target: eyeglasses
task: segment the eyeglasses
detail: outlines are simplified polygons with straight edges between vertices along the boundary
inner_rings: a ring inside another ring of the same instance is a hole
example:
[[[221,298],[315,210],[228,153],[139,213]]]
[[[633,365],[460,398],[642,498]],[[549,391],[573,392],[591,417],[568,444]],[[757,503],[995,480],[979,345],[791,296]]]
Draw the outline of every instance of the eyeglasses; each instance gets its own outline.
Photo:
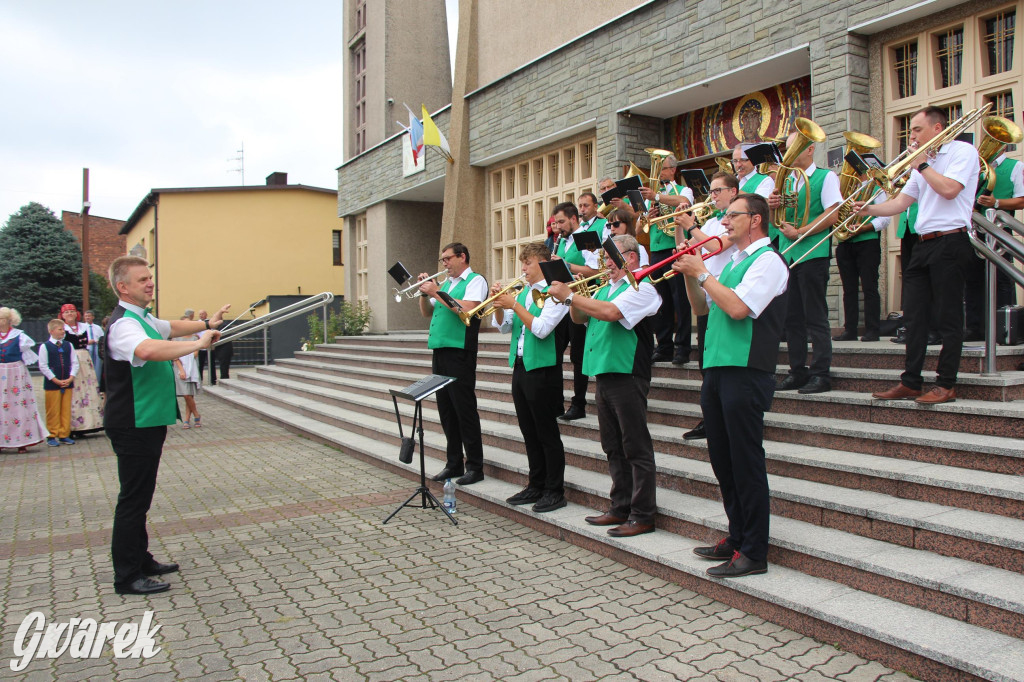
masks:
[[[717,195],[727,189],[732,189],[730,188],[725,187],[722,187],[718,188],[714,188],[710,189],[710,194],[715,195]]]
[[[745,211],[730,211],[724,214],[723,218],[728,218],[731,222],[737,215],[755,215],[755,212]]]
[[[453,255],[441,257],[438,262],[446,266],[450,259],[457,257],[453,254]]]

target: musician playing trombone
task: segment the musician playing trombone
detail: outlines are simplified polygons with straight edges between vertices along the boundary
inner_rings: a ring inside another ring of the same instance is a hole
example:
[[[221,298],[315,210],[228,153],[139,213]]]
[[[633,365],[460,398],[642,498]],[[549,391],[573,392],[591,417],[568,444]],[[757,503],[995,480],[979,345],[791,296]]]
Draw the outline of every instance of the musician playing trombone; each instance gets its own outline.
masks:
[[[798,264],[791,268],[787,295],[788,299],[785,335],[790,363],[789,375],[778,384],[777,390],[796,390],[803,395],[831,391],[830,370],[832,355],[832,342],[826,297],[831,255],[831,239],[816,245],[812,235],[828,230],[838,221],[838,213],[834,208],[843,201],[838,176],[830,170],[817,167],[813,159],[815,144],[811,143],[793,160],[793,167],[803,172],[788,177],[787,193],[796,193],[797,206],[786,210],[787,220],[779,225],[779,250],[785,253],[784,259],[790,264],[811,252]],[[782,205],[782,197],[777,187],[768,200],[770,208],[775,209]],[[792,132],[787,141],[788,149],[797,143],[799,132]],[[808,364],[808,339],[812,345],[812,358]],[[788,247],[806,234],[804,240],[787,251]],[[796,224],[806,213],[807,219],[801,224]],[[804,190],[805,181],[810,191]]]
[[[775,388],[774,375],[787,304],[785,293],[790,272],[782,258],[771,246],[768,236],[768,203],[760,196],[742,193],[732,201],[721,221],[737,250],[718,277],[713,276],[700,255],[684,255],[672,264],[673,270],[684,274],[688,297],[696,313],[708,315],[707,343],[703,363],[705,374],[701,396],[710,460],[720,488],[729,523],[728,536],[713,546],[694,548],[694,553],[703,558],[725,562],[706,570],[712,577],[736,577],[767,572],[770,503],[763,442],[763,413],[770,408]]]
[[[861,215],[892,216],[906,210],[916,201],[919,207],[915,228],[919,236],[904,274],[904,315],[907,331],[905,367],[900,384],[886,391],[873,393],[873,398],[890,400],[915,398],[918,404],[938,404],[956,400],[955,386],[962,352],[964,319],[963,304],[965,274],[975,258],[967,232],[971,219],[978,181],[979,155],[973,144],[953,140],[947,142],[932,156],[923,153],[913,160],[911,177],[898,195],[880,204],[867,205],[858,201],[853,206]],[[910,122],[910,146],[918,149],[938,136],[948,124],[946,112],[930,105],[916,112]],[[936,384],[927,394],[922,394],[922,373],[930,324],[934,326],[942,338],[942,348],[938,359]]]
[[[647,422],[647,397],[650,389],[653,340],[650,318],[659,308],[661,299],[653,285],[647,280],[640,282],[637,289],[631,288],[624,269],[619,269],[612,258],[606,257],[605,264],[609,272],[609,280],[592,298],[573,293],[565,283],[554,283],[548,288],[552,298],[569,306],[573,321],[587,325],[584,373],[596,377],[596,399],[601,446],[607,456],[612,485],[610,509],[605,513],[584,519],[591,525],[610,526],[608,534],[614,537],[629,537],[654,531],[656,507],[656,474],[653,445]],[[612,238],[630,270],[638,269],[638,243],[632,236],[620,235]]]
[[[446,293],[465,310],[471,310],[487,297],[487,283],[483,276],[474,272],[469,265],[470,255],[467,247],[460,243],[450,243],[442,249],[440,263],[447,269],[447,279],[441,287],[425,273],[419,274],[421,296],[419,302],[421,315],[431,318],[427,347],[432,350],[432,373],[457,378],[454,382],[437,392],[437,408],[447,442],[447,465],[433,477],[434,482],[456,477],[458,485],[468,485],[484,479],[481,430],[475,390],[479,318],[474,318],[468,327],[438,294],[439,290]],[[463,459],[463,447],[465,451],[465,465]]]
[[[540,513],[553,511],[566,506],[564,491],[565,454],[556,418],[563,409],[563,387],[561,356],[556,330],[569,309],[550,300],[542,308],[534,301],[533,292],[543,290],[547,285],[539,264],[549,260],[549,251],[541,241],[524,245],[519,257],[527,284],[518,294],[509,292],[497,297],[493,303],[495,307],[492,324],[503,333],[511,333],[509,364],[512,369],[512,396],[522,435],[529,467],[529,479],[526,487],[506,500],[511,505],[533,504],[532,511]],[[499,282],[490,289],[493,297],[503,289]]]

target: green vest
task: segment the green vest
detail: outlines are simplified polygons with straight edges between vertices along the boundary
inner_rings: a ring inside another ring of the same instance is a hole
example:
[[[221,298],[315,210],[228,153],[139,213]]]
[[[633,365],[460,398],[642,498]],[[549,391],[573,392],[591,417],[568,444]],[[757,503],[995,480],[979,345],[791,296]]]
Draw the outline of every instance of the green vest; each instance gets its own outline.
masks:
[[[632,330],[626,329],[619,321],[609,322],[591,317],[587,327],[582,373],[588,376],[613,373],[632,374],[634,365],[634,357],[638,341],[636,333]],[[610,284],[603,287],[593,297],[601,302],[613,300],[629,287],[628,278],[623,277],[612,292]]]
[[[753,367],[774,373],[785,312],[785,295],[774,299],[757,319],[747,316],[740,320],[734,320],[711,300],[704,350],[703,365],[704,369],[715,367]],[[738,263],[730,261],[717,279],[726,287],[735,288],[742,280],[745,274],[762,253],[773,250],[770,245],[765,245]],[[758,329],[761,333],[755,334]]]
[[[553,366],[560,362],[556,352],[556,337],[554,330],[541,340],[528,329],[525,332],[523,347],[523,361],[526,371]],[[520,317],[513,312],[509,361],[509,366],[514,367],[518,349],[518,341],[524,325]],[[525,287],[515,299],[537,318],[543,310],[533,300],[531,287]],[[558,304],[553,299],[549,299],[545,305],[554,305]]]
[[[140,428],[174,425],[178,418],[178,409],[172,361],[147,361],[142,367],[131,366],[135,417],[135,427]],[[148,337],[157,341],[164,338],[142,318],[130,310],[126,309],[123,316],[138,321]]]
[[[742,186],[740,189],[740,193],[753,194],[764,179],[769,176],[755,172]]]
[[[859,242],[880,239],[880,233],[875,230],[873,225],[869,223],[875,218],[868,217],[866,219],[869,224],[865,225],[857,235],[847,240],[847,243]]]
[[[992,194],[993,198],[998,199],[1009,199],[1014,198],[1014,189],[1011,177],[1013,170],[1019,161],[1007,158],[995,169],[996,182]]]
[[[651,227],[650,236],[650,251],[658,251],[675,249],[676,245],[675,237],[664,232],[662,228],[667,227],[670,223],[663,222]],[[678,196],[682,194],[682,187],[673,183],[662,194]],[[676,207],[672,207],[673,211],[677,210]]]
[[[597,233],[599,237],[603,234],[604,228],[607,221],[606,219],[598,214],[590,225],[588,225],[587,230]]]
[[[902,239],[907,234],[917,234],[915,228],[918,211],[918,205],[916,201],[909,206],[907,210],[900,214],[897,230],[897,238]]]
[[[577,249],[575,242],[572,235],[563,238],[556,255],[560,257],[568,263],[580,266],[587,267],[583,253]],[[592,231],[591,227],[582,232]]]
[[[463,323],[460,317],[446,306],[440,303],[435,303],[430,322],[428,344],[428,349],[447,348],[465,349],[467,326]],[[465,294],[468,283],[480,275],[474,272],[468,278],[461,280],[452,288],[450,278],[440,289],[456,299],[464,299]]]
[[[831,239],[824,240],[821,244],[812,250],[812,246],[822,238],[823,233],[816,235],[810,235],[805,238],[795,247],[783,256],[788,263],[792,263],[809,251],[813,252],[804,261],[816,258],[829,258],[831,251]],[[811,223],[824,212],[821,200],[821,194],[824,182],[829,172],[825,169],[818,168],[809,177],[807,183],[810,189],[810,205],[807,224]],[[786,208],[786,221],[798,227],[803,225],[796,225],[796,220],[803,216],[806,194],[802,187],[798,195],[798,203],[796,209]],[[779,252],[785,251],[794,241],[779,232]],[[795,179],[792,175],[787,178],[787,191],[792,193]]]

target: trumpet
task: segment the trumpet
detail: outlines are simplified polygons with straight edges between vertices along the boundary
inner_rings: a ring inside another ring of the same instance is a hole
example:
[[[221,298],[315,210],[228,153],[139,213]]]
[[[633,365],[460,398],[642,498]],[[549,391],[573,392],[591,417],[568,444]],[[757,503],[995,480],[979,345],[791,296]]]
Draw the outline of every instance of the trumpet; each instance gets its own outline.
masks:
[[[674,261],[684,255],[693,255],[699,252],[706,243],[713,241],[718,241],[718,246],[716,250],[702,255],[702,260],[706,260],[720,253],[724,250],[724,245],[720,237],[714,236],[706,239],[696,244],[680,250],[656,264],[652,264],[645,268],[633,274],[637,282],[641,281],[658,270],[660,268]],[[651,284],[657,284],[663,281],[670,279],[678,274],[677,271],[671,269],[662,276],[656,279],[651,280]]]
[[[396,302],[401,302],[403,295],[411,299],[423,295],[418,289],[420,285],[427,281],[439,278],[447,273],[447,270],[443,270],[422,280],[416,281],[401,290],[394,286],[394,298]],[[437,284],[442,284],[444,280],[439,280]]]
[[[597,290],[607,282],[601,279],[607,280],[609,273],[607,269],[602,268],[595,274],[588,277],[574,280],[566,285],[570,290],[584,297],[592,297]],[[540,306],[551,296],[546,287],[543,291],[535,289],[532,293],[534,302]]]
[[[649,231],[649,228],[663,222],[674,221],[675,217],[692,211],[697,224],[701,225],[708,220],[716,209],[714,200],[711,196],[703,201],[668,214],[652,219],[643,214],[638,219],[637,227],[645,232]],[[674,237],[676,228],[674,224],[658,228],[668,235]]]
[[[526,275],[524,274],[513,280],[498,291],[469,311],[461,311],[457,313],[464,324],[468,327],[472,322],[474,318],[482,319],[494,313],[497,309],[493,304],[496,299],[508,293],[517,292],[526,286]]]

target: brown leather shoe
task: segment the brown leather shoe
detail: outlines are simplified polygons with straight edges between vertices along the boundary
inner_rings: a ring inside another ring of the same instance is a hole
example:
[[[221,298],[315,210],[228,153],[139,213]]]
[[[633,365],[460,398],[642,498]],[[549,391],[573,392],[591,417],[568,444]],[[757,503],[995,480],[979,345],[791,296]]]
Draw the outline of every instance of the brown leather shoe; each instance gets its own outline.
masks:
[[[640,523],[636,521],[630,520],[617,527],[611,528],[607,531],[609,536],[616,537],[631,537],[642,534],[654,532],[656,526],[652,523]]]
[[[921,390],[912,389],[901,383],[886,391],[872,393],[873,398],[885,400],[899,400],[903,399],[916,398],[922,394]]]
[[[618,526],[623,524],[628,520],[613,515],[609,513],[605,513],[598,516],[589,516],[585,517],[585,520],[588,524],[596,526]]]
[[[917,398],[915,402],[924,405],[929,405],[940,404],[950,402],[954,402],[956,398],[955,388],[952,387],[947,389],[935,385],[931,390]]]

